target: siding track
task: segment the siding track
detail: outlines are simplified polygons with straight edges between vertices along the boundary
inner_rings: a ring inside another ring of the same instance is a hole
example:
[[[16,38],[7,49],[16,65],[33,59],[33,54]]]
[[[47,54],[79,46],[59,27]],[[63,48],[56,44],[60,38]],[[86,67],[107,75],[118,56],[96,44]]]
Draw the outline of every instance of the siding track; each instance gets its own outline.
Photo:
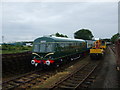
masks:
[[[67,88],[75,89],[80,88],[82,87],[83,88],[87,86],[84,84],[87,84],[86,80],[88,80],[88,77],[90,81],[90,79],[94,79],[95,78],[89,78],[91,75],[95,70],[99,64],[101,62],[99,61],[92,61],[90,62],[78,69],[68,76],[66,77],[62,80],[57,83],[50,88],[52,89]]]
[[[53,75],[53,72],[46,72],[44,73],[40,70],[36,70],[38,71],[35,71],[28,73],[24,75],[22,75],[18,77],[8,81],[2,83],[2,87],[3,89],[7,89],[22,88],[29,88],[36,84],[36,83],[41,82],[42,82],[48,78],[52,75]]]

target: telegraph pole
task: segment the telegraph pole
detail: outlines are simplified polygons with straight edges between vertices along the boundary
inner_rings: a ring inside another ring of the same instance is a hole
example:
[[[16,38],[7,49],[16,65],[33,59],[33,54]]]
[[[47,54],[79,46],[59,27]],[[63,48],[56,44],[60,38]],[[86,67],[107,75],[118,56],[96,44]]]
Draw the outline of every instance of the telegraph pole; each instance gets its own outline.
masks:
[[[2,36],[2,43],[4,43],[4,36]]]

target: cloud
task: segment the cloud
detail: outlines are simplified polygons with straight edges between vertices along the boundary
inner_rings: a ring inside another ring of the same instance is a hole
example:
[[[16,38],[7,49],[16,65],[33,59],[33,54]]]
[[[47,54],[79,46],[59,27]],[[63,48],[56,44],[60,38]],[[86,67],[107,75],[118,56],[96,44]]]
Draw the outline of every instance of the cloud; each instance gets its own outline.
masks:
[[[13,2],[9,2],[5,3],[4,1],[3,6],[3,13],[2,11],[3,17],[3,34],[6,38],[6,41],[11,41],[24,40],[29,39],[27,40],[32,40],[40,36],[46,35],[49,34],[53,34],[57,32],[59,32],[68,35],[68,36],[73,38],[73,33],[78,30],[84,28],[90,29],[93,33],[95,37],[98,37],[102,38],[106,37],[110,37],[114,34],[117,33],[117,19],[118,21],[117,15],[118,17],[117,8],[117,3],[115,2],[85,2],[87,3],[81,2],[38,2],[40,3],[32,2],[18,2],[20,3]]]

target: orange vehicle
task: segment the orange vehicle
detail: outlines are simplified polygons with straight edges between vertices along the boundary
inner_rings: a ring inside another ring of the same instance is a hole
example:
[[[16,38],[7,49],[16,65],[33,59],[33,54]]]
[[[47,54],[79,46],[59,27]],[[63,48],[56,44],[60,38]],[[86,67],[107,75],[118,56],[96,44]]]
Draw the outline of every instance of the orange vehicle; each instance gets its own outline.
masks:
[[[105,52],[106,46],[106,42],[102,40],[98,40],[94,42],[94,48],[93,46],[91,50],[90,48],[90,55],[91,59],[99,59],[101,56],[102,58]]]

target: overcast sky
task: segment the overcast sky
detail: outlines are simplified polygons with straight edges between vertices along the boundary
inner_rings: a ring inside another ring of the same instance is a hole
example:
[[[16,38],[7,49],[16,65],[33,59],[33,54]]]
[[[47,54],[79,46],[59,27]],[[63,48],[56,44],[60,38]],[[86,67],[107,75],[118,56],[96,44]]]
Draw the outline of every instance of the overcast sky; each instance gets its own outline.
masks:
[[[116,2],[84,2],[86,3],[80,2],[4,2],[2,8],[2,30],[3,28],[2,34],[4,37],[4,41],[7,42],[17,41],[24,40],[34,40],[34,39],[44,35],[54,34],[57,32],[64,34],[71,38],[73,38],[76,31],[84,28],[85,29],[90,29],[93,34],[95,38],[112,38],[110,37],[118,32],[118,3]]]

